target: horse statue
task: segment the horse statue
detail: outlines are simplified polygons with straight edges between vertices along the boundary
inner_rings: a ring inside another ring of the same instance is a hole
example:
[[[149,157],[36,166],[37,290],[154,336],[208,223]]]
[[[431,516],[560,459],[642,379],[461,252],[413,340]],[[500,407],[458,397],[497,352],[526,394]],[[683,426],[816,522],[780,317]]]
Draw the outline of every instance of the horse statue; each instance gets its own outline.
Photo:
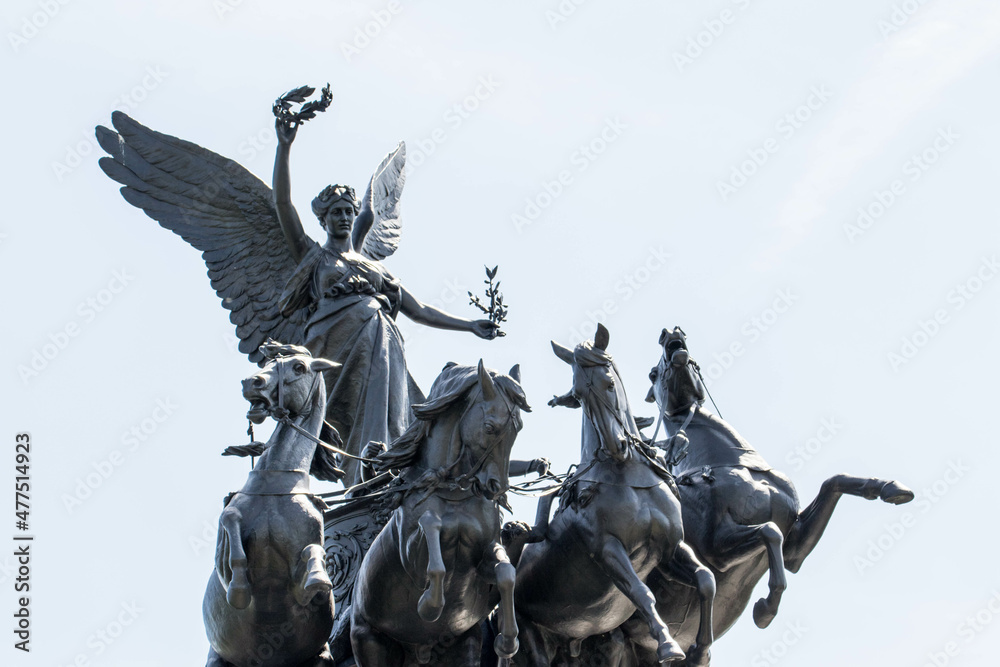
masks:
[[[241,491],[229,495],[219,521],[215,570],[209,580],[203,603],[204,622],[211,647],[207,667],[317,667],[329,665],[327,642],[333,622],[333,600],[323,544],[323,501],[309,492],[309,473],[325,467],[328,474],[334,460],[330,454],[317,452],[326,406],[326,392],[321,373],[339,366],[327,360],[313,358],[306,348],[269,341],[260,347],[267,364],[257,373],[243,381],[243,395],[252,405],[246,416],[259,425],[268,415],[279,421]]]
[[[757,582],[768,571],[768,595],[755,602],[752,615],[757,627],[766,628],[775,617],[786,584],[785,569],[796,573],[821,538],[841,496],[845,494],[897,504],[910,502],[915,494],[899,482],[837,474],[825,481],[813,503],[800,512],[798,496],[790,479],[774,469],[726,422],[701,407],[707,395],[696,362],[690,357],[684,332],[677,327],[661,332],[662,357],[650,373],[652,386],[645,400],[657,403],[663,423],[674,429],[668,449],[676,450],[674,471],[680,490],[686,539],[715,575],[718,589],[714,631],[717,636],[727,631],[746,608]],[[696,629],[686,613],[693,601],[689,592],[666,579],[651,577],[648,585],[655,591],[661,615],[677,630],[674,635],[683,640],[692,637]],[[639,619],[632,619],[633,634],[640,664],[652,664],[650,646],[643,647]]]
[[[551,495],[540,501],[534,529],[518,560],[515,599],[522,630],[522,650],[515,658],[515,665],[544,667],[562,660],[582,660],[581,664],[620,665],[624,656],[613,651],[615,645],[625,648],[618,627],[636,613],[652,640],[657,664],[684,661],[685,654],[656,609],[656,598],[644,582],[654,570],[695,589],[703,602],[698,636],[690,645],[687,665],[707,665],[712,637],[712,604],[715,586],[711,572],[698,562],[692,550],[684,543],[680,501],[669,473],[642,439],[630,409],[618,369],[606,351],[610,333],[599,323],[594,342],[587,341],[570,350],[553,342],[554,353],[573,368],[573,389],[548,404],[583,408],[583,427],[580,464],[560,491],[560,507],[549,522]]]
[[[484,621],[499,602],[499,633],[493,646],[503,662],[518,650],[518,629],[514,614],[515,571],[500,542],[500,505],[506,505],[511,448],[522,423],[520,411],[531,411],[519,383],[518,366],[505,375],[485,369],[481,360],[478,367],[448,364],[436,380],[425,403],[413,405],[414,422],[378,457],[380,468],[400,471],[395,487],[399,505],[363,558],[355,583],[351,619],[351,640],[355,659],[360,667],[402,667],[416,664],[480,667]]]

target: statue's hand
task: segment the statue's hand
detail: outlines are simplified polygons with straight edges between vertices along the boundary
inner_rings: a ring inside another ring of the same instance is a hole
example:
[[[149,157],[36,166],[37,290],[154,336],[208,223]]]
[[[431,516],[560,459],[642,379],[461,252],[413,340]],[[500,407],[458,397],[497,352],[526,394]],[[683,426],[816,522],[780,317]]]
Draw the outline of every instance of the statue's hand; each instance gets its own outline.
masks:
[[[552,463],[545,457],[532,460],[529,468],[529,472],[534,472],[541,476],[546,475],[549,471]]]
[[[293,142],[296,136],[298,127],[298,123],[290,122],[277,118],[275,124],[276,133],[279,145],[288,146]]]
[[[487,340],[491,340],[495,338],[499,335],[499,325],[488,320],[477,320],[470,323],[470,331],[479,337]]]
[[[363,448],[361,456],[368,459],[375,459],[388,449],[386,444],[378,441],[371,441]]]
[[[555,396],[547,402],[550,407],[559,407],[580,408],[581,406],[579,400],[574,397],[570,391],[568,393],[561,396]]]
[[[687,456],[689,448],[689,440],[684,431],[680,431],[669,439],[666,451],[666,460],[671,466],[675,466]]]

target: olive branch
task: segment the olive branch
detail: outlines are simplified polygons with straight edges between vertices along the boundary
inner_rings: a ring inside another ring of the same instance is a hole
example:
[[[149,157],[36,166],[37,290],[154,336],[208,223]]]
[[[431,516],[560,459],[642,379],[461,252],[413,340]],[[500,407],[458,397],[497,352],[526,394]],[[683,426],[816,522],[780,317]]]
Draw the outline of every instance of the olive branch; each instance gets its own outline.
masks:
[[[284,125],[289,126],[301,124],[315,117],[317,113],[326,111],[333,99],[329,82],[321,91],[321,99],[308,101],[306,100],[315,93],[315,87],[302,86],[287,92],[275,101],[272,108],[274,114]],[[292,111],[293,104],[302,104],[298,111]]]
[[[489,299],[489,306],[484,305],[480,298],[469,291],[470,304],[475,306],[487,316],[490,322],[498,325],[507,320],[508,309],[503,300],[503,296],[500,292],[500,281],[493,282],[498,270],[498,265],[492,269],[485,267],[487,278],[484,282],[487,286],[485,293],[486,298]],[[496,333],[497,337],[507,335],[498,328]]]

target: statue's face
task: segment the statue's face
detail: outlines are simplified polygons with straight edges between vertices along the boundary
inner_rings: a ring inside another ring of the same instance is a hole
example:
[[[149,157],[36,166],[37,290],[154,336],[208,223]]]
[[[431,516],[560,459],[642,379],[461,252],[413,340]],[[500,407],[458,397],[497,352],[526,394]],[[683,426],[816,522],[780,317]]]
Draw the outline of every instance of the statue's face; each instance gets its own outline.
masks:
[[[323,224],[328,234],[336,238],[346,238],[350,236],[354,220],[354,209],[351,203],[346,200],[341,200],[334,203],[326,213],[323,220]]]

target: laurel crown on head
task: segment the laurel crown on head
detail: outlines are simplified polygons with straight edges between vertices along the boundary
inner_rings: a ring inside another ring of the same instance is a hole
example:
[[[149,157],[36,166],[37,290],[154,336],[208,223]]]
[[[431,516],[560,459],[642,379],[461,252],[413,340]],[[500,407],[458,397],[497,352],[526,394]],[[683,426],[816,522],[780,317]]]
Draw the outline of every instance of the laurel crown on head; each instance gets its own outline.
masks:
[[[338,201],[345,200],[352,204],[355,216],[360,212],[360,204],[357,199],[353,188],[349,186],[336,184],[332,184],[323,189],[318,196],[313,199],[312,204],[312,209],[317,218],[322,222],[328,210]]]

